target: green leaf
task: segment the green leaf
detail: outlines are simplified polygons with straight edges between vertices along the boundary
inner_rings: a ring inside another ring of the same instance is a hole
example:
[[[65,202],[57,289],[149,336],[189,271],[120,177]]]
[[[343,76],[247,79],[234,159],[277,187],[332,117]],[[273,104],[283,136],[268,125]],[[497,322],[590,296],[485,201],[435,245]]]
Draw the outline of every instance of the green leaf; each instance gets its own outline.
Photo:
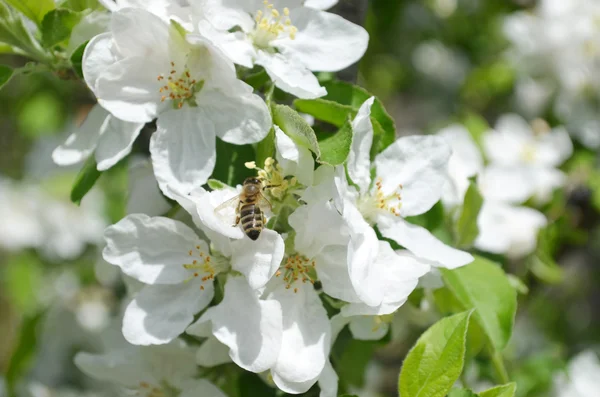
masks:
[[[474,317],[485,333],[492,345],[497,351],[501,351],[506,345],[511,336],[517,305],[517,298],[515,289],[511,285],[507,276],[499,265],[476,255],[474,261],[468,265],[454,270],[440,269],[446,286],[463,306],[464,309],[477,309]]]
[[[253,373],[249,372],[243,371],[239,378],[238,383],[239,397],[276,397],[276,389],[268,386],[259,376]]]
[[[353,134],[351,119],[348,119],[346,123],[334,134],[326,137],[318,142],[321,154],[320,158],[318,159],[319,163],[332,165],[333,166],[344,164],[350,152],[352,144]]]
[[[483,149],[483,137],[491,128],[486,120],[481,116],[475,113],[469,112],[461,119],[461,122],[465,127],[468,131],[476,144],[480,149]]]
[[[427,330],[419,339],[407,355],[402,366],[399,379],[399,394],[403,397],[445,397],[463,370],[466,345],[467,330],[472,311],[470,311],[441,319]]]
[[[4,65],[0,65],[0,88],[6,84],[10,80],[14,73],[14,71],[11,67]]]
[[[532,272],[537,278],[549,284],[557,284],[563,281],[564,275],[563,269],[554,261],[554,253],[555,249],[558,245],[559,230],[559,226],[556,222],[539,231],[537,241],[537,246],[536,250],[529,259],[529,265]]]
[[[463,388],[459,389],[453,389],[448,393],[448,397],[478,397],[478,395],[468,389],[464,389]]]
[[[6,372],[5,379],[9,397],[16,397],[16,393],[15,388],[19,381],[25,374],[35,354],[37,345],[37,331],[40,321],[43,317],[43,311],[24,318],[21,324],[19,339],[15,349],[10,358]]]
[[[478,216],[483,203],[483,199],[475,182],[472,179],[466,192],[461,212],[455,226],[455,235],[456,245],[461,248],[467,248],[471,247],[479,233],[477,222]]]
[[[55,9],[55,4],[54,0],[6,0],[8,3],[32,21],[39,25],[40,25],[45,15],[52,10]]]
[[[320,157],[320,151],[315,132],[303,117],[291,108],[285,105],[274,105],[272,110],[274,123],[280,127],[283,132],[284,132],[297,144],[307,148],[317,155],[317,158]]]
[[[275,154],[275,133],[272,127],[267,136],[261,141],[257,144],[256,149],[256,163],[258,167],[263,167],[266,159],[270,157],[274,158]]]
[[[361,87],[346,82],[338,81],[330,81],[323,84],[328,92],[324,97],[311,100],[298,99],[294,101],[295,107],[300,111],[311,115],[320,120],[333,124],[339,128],[347,121],[348,117],[354,118],[361,105],[369,98],[373,95]],[[395,141],[395,124],[393,118],[387,113],[380,99],[376,98],[371,109],[371,119],[374,129],[374,135],[372,155],[380,152]]]
[[[217,139],[216,146],[217,154],[215,167],[211,178],[221,181],[230,186],[234,186],[242,183],[245,178],[256,174],[256,171],[245,167],[245,163],[254,160],[255,155],[254,150],[251,145],[234,145]]]
[[[47,48],[49,48],[66,40],[70,37],[72,29],[79,21],[81,17],[80,14],[67,9],[58,8],[48,12],[43,18],[41,27],[42,41],[42,45]]]
[[[213,190],[220,190],[226,187],[227,187],[227,185],[220,181],[215,179],[210,179],[207,181],[207,185]]]
[[[479,397],[514,397],[516,392],[517,387],[516,383],[512,382],[504,385],[494,387],[488,390],[479,393]]]
[[[73,69],[79,78],[84,78],[82,68],[82,58],[86,47],[90,40],[88,40],[76,48],[73,52],[70,57],[71,64]]]
[[[89,192],[101,175],[101,171],[97,171],[97,165],[94,157],[92,154],[87,160],[77,176],[70,195],[71,201],[79,205],[84,196]]]

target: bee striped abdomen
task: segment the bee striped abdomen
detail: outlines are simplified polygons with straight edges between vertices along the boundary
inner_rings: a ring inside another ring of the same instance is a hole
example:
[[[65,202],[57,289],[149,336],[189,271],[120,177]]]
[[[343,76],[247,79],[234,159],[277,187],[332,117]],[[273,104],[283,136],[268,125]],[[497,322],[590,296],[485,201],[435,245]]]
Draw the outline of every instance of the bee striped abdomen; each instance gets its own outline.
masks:
[[[242,226],[242,229],[249,238],[253,240],[257,240],[263,228],[263,218],[261,210],[259,207],[252,203],[253,204],[243,204],[240,209],[240,222]]]

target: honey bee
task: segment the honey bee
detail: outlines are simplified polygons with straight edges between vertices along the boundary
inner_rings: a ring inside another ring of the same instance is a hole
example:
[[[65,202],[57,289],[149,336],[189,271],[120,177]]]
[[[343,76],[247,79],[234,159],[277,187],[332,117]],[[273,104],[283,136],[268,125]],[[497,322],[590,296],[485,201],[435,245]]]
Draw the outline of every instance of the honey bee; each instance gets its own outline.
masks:
[[[215,213],[218,213],[224,209],[231,206],[235,206],[236,219],[234,226],[241,224],[242,229],[247,236],[252,240],[258,239],[266,221],[264,213],[271,210],[271,206],[269,202],[262,194],[262,190],[268,187],[262,187],[261,179],[254,177],[249,177],[244,180],[242,187],[242,192],[238,195],[226,201],[214,209]]]

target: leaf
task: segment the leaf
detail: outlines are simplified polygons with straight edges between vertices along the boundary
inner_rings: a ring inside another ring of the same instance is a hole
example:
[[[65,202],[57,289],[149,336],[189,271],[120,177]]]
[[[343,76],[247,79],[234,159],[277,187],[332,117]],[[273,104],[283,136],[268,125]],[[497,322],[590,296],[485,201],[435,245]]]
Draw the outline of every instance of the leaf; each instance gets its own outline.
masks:
[[[215,167],[211,178],[221,181],[230,186],[234,186],[237,184],[241,184],[246,177],[255,175],[256,171],[245,168],[245,163],[254,160],[255,154],[251,145],[234,145],[217,139],[216,146],[217,154]]]
[[[311,100],[298,99],[294,101],[294,106],[300,111],[311,115],[320,120],[333,124],[338,127],[341,127],[349,117],[353,119],[361,105],[369,98],[373,95],[361,87],[342,81],[330,81],[323,84],[328,92],[324,97]],[[374,135],[372,155],[380,152],[395,141],[395,124],[393,118],[388,114],[380,100],[376,98],[371,109],[371,119],[374,129]]]
[[[238,383],[239,397],[276,397],[276,389],[268,386],[259,376],[253,373],[249,372],[243,371],[239,378]]]
[[[516,392],[517,387],[516,383],[512,382],[507,384],[494,387],[485,391],[479,392],[479,397],[514,397]]]
[[[307,148],[317,155],[317,158],[320,157],[320,151],[315,132],[303,117],[291,108],[285,105],[273,105],[273,120],[281,129],[284,132],[297,144]]]
[[[73,69],[79,78],[84,78],[82,68],[82,60],[84,52],[86,47],[90,40],[88,40],[76,48],[73,52],[70,57],[71,64]]]
[[[501,351],[506,345],[511,335],[514,322],[517,304],[516,291],[511,285],[506,275],[499,265],[476,255],[474,261],[468,265],[454,270],[440,269],[446,286],[462,305],[465,310],[476,309],[474,317],[485,333],[492,345],[497,351]]]
[[[1,88],[10,80],[14,73],[14,71],[11,67],[4,65],[0,65],[0,88]]]
[[[402,366],[399,379],[399,394],[403,397],[445,397],[463,370],[466,345],[467,330],[472,311],[470,311],[443,318],[432,326],[423,334],[407,355]]]
[[[351,119],[348,119],[344,125],[334,134],[327,137],[319,141],[318,142],[321,154],[320,158],[318,160],[319,163],[332,165],[333,166],[344,164],[350,152],[352,144],[353,134]]]
[[[208,179],[207,184],[212,190],[220,190],[226,187],[227,187],[227,185],[220,181],[215,179]]]
[[[77,176],[70,195],[71,201],[79,205],[84,196],[90,191],[100,176],[102,172],[97,170],[97,165],[94,156],[91,155],[80,170]]]
[[[257,144],[256,149],[256,163],[259,167],[263,167],[264,163],[267,158],[275,156],[275,133],[272,127],[267,136],[261,141]]]
[[[455,226],[455,235],[456,245],[460,248],[470,248],[480,232],[477,225],[477,219],[483,203],[483,199],[475,182],[472,179],[466,192],[461,212]]]
[[[79,21],[81,17],[80,14],[64,8],[58,8],[47,13],[42,20],[41,29],[42,38],[41,42],[44,47],[49,48],[66,40],[70,37],[72,29]]]
[[[558,245],[559,229],[560,226],[556,223],[554,223],[540,230],[538,234],[536,251],[529,259],[529,265],[532,272],[537,278],[549,284],[559,284],[564,278],[564,273],[562,268],[555,262],[554,257],[555,249]]]
[[[466,128],[470,134],[477,146],[481,149],[483,149],[483,137],[491,128],[486,120],[481,116],[475,113],[469,112],[462,118],[461,122]]]
[[[52,10],[55,9],[55,4],[54,0],[6,0],[9,4],[19,11],[29,19],[34,22],[38,25],[40,25],[45,15]]]
[[[464,389],[462,388],[460,389],[453,389],[448,393],[448,397],[477,397],[479,396],[472,391],[468,389]]]
[[[37,329],[40,321],[43,317],[44,311],[39,312],[24,318],[21,324],[19,339],[15,349],[10,358],[6,372],[5,379],[9,397],[16,397],[16,393],[15,388],[18,382],[25,374],[36,351],[37,341]]]

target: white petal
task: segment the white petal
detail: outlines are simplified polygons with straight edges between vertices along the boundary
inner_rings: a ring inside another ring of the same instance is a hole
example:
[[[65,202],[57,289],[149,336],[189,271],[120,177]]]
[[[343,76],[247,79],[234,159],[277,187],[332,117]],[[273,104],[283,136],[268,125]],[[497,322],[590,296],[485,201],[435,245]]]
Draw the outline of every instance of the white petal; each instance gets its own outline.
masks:
[[[75,364],[81,371],[94,378],[111,382],[116,383],[122,386],[131,388],[138,387],[140,382],[151,382],[156,381],[154,377],[145,370],[142,358],[136,351],[135,348],[130,347],[122,349],[115,349],[105,354],[99,355],[79,352],[74,359]]]
[[[319,377],[318,384],[321,391],[318,397],[336,397],[338,392],[338,377],[329,360],[328,360],[320,376]]]
[[[119,60],[118,53],[113,49],[112,33],[103,33],[96,36],[90,40],[85,49],[82,59],[82,69],[85,81],[91,90],[96,94],[96,84],[98,79],[107,67],[115,63]]]
[[[298,207],[288,218],[289,223],[296,232],[295,241],[295,249],[307,257],[312,258],[327,246],[331,245],[346,244],[348,239],[348,235],[343,218],[335,208],[332,202],[327,201]],[[334,233],[330,232],[333,230],[337,231]]]
[[[203,189],[196,189],[194,198],[197,203],[197,212],[200,222],[207,228],[221,235],[234,239],[241,239],[245,237],[244,233],[239,226],[234,226],[236,218],[235,211],[235,205],[233,208],[229,207],[215,212],[215,209],[225,202],[234,198],[239,197],[239,192],[232,189],[222,189],[208,192]]]
[[[206,367],[212,367],[231,362],[231,359],[229,355],[229,348],[211,335],[198,349],[196,356],[196,363],[201,366]],[[210,325],[208,322],[204,324]]]
[[[200,21],[198,25],[199,31],[204,37],[217,47],[233,62],[239,65],[249,68],[253,67],[256,51],[251,41],[245,33],[241,31],[234,32],[220,31],[215,29],[212,24],[205,21]]]
[[[183,385],[181,393],[177,396],[182,397],[227,397],[225,393],[208,381],[204,379],[194,379],[186,382]]]
[[[230,357],[239,366],[249,371],[256,372],[262,372],[272,367],[277,359],[282,341],[282,311],[279,302],[271,300],[260,300],[255,292],[249,286],[243,277],[230,277],[225,286],[224,300],[218,305],[208,310],[199,321],[211,321],[214,336],[222,343],[230,348]]]
[[[347,245],[330,245],[315,257],[316,269],[318,277],[322,284],[324,292],[333,297],[348,302],[361,302],[355,291],[349,274],[347,262],[348,249]]]
[[[294,40],[288,38],[273,41],[272,45],[276,47],[285,55],[304,65],[309,69],[315,71],[338,71],[347,67],[358,61],[365,54],[370,36],[364,28],[349,21],[338,15],[306,7],[291,10],[290,14],[293,19],[293,24],[299,29]]]
[[[180,283],[189,278],[191,274],[182,265],[191,263],[193,259],[198,259],[201,251],[205,256],[209,253],[207,244],[199,239],[193,230],[184,224],[168,218],[158,217],[152,217],[142,214],[133,214],[124,218],[116,224],[106,229],[105,234],[106,246],[103,252],[103,256],[106,261],[120,267],[124,273],[138,280],[148,284],[175,284]]]
[[[285,391],[291,389],[298,393],[306,391],[317,379],[324,367],[329,354],[331,329],[327,315],[317,294],[311,284],[301,284],[295,293],[293,288],[287,289],[282,283],[269,294],[267,299],[280,302],[283,315],[283,334],[280,353],[275,364],[272,368],[273,378],[278,387]]]
[[[149,285],[143,288],[126,308],[123,320],[123,335],[128,342],[138,345],[165,344],[179,336],[193,320],[195,315],[207,306],[213,298],[214,290],[212,282],[203,283],[197,278],[185,283],[172,285]]]
[[[419,215],[427,211],[440,199],[444,185],[447,166],[451,154],[451,150],[444,138],[437,136],[407,136],[397,140],[376,157],[375,162],[377,169],[377,176],[382,179],[382,189],[385,196],[399,190],[401,197],[400,215],[405,216]]]
[[[507,114],[499,118],[495,126],[495,130],[485,134],[483,138],[483,145],[488,159],[492,163],[507,165],[515,165],[523,162],[524,149],[528,146],[534,148],[534,141],[533,132],[530,125],[521,116],[514,114]]]
[[[314,9],[322,10],[326,10],[332,7],[338,3],[338,0],[306,0],[304,4],[307,7],[316,8]]]
[[[205,123],[211,122],[214,130],[221,139],[227,142],[240,145],[258,142],[265,138],[271,127],[271,117],[265,102],[258,96],[247,91],[247,86],[242,82],[236,82],[235,85],[242,85],[246,87],[228,87],[227,92],[221,92],[214,90],[199,94],[198,103],[202,119],[206,119]]]
[[[279,233],[268,229],[264,229],[256,241],[246,238],[235,241],[232,244],[231,265],[233,269],[238,271],[245,275],[249,284],[252,289],[258,289],[266,285],[266,284],[278,269],[283,258],[285,248],[283,239]]]
[[[169,28],[167,24],[157,16],[141,8],[125,8],[112,14],[111,23],[111,32],[113,35],[114,42],[119,52],[125,56],[144,56],[149,60],[153,60],[147,63],[156,62],[155,54],[161,58],[169,55]]]
[[[128,187],[129,192],[126,209],[127,214],[137,213],[141,213],[152,216],[156,216],[164,214],[172,207],[162,194],[156,181],[150,161],[145,157],[135,157],[130,160],[129,173],[129,183]]]
[[[171,186],[181,193],[188,193],[206,182],[213,171],[216,159],[215,139],[216,131],[212,122],[203,118],[196,108],[185,106],[181,109],[170,110],[160,115],[157,121],[157,130],[151,138],[150,149],[155,174],[160,187],[164,194],[169,195],[167,186]]]
[[[301,200],[310,205],[315,203],[328,201],[337,197],[337,192],[335,188],[335,180],[334,167],[327,165],[320,165],[313,173],[313,185],[307,187],[301,197]],[[339,169],[344,169],[340,165]]]
[[[485,199],[510,203],[523,203],[534,194],[536,182],[534,174],[529,171],[529,167],[519,166],[490,165],[483,170],[478,179],[479,188],[482,194]]]
[[[379,217],[377,224],[382,235],[395,241],[410,251],[418,257],[434,262],[435,266],[452,269],[463,266],[473,261],[473,257],[468,253],[451,247],[443,243],[431,234],[429,231],[422,227],[408,223],[399,217]]]
[[[252,18],[250,13],[253,13],[262,8],[262,3],[255,0],[234,0],[224,1],[220,0],[214,1],[200,1],[192,2],[192,5],[198,7],[197,13],[204,16],[216,29],[226,31],[238,26],[244,31],[247,32],[253,29],[255,22]]]
[[[449,161],[449,168],[455,168],[460,169],[461,173],[467,176],[475,176],[483,167],[483,159],[480,151],[468,130],[462,125],[455,124],[441,130],[436,134],[445,138],[449,144],[452,150],[452,155]]]
[[[96,104],[90,111],[81,126],[72,133],[63,144],[59,146],[53,151],[52,156],[54,162],[59,165],[64,166],[75,164],[87,159],[91,153],[93,153],[104,130],[108,122],[109,113],[100,106]]]
[[[349,324],[349,328],[354,338],[358,340],[378,340],[384,337],[387,333],[389,329],[389,324],[380,320],[374,316],[353,316]]]
[[[318,98],[327,94],[326,88],[321,87],[317,79],[312,72],[296,61],[290,59],[279,53],[271,54],[263,51],[259,51],[255,63],[263,66],[271,79],[277,87],[299,98],[308,99]]]
[[[275,124],[274,128],[276,136],[276,157],[283,170],[285,175],[292,175],[296,176],[298,181],[305,186],[312,186],[314,177],[314,161],[310,150],[302,146],[298,145],[289,137]]]
[[[97,164],[97,170],[102,171],[110,168],[130,153],[133,144],[144,126],[144,123],[133,123],[124,121],[110,115],[104,127],[103,134],[100,138],[95,153],[95,157]]]
[[[553,129],[549,132],[543,134],[539,139],[537,151],[537,159],[539,164],[547,166],[556,167],[560,165],[572,155],[573,151],[573,145],[567,130],[563,127]]]
[[[371,108],[375,98],[371,97],[363,103],[359,109],[357,114],[352,123],[353,136],[351,149],[347,161],[347,170],[351,180],[359,186],[361,193],[366,193],[371,182],[371,176],[370,169],[371,167],[370,154],[373,138],[373,127],[370,118]]]

